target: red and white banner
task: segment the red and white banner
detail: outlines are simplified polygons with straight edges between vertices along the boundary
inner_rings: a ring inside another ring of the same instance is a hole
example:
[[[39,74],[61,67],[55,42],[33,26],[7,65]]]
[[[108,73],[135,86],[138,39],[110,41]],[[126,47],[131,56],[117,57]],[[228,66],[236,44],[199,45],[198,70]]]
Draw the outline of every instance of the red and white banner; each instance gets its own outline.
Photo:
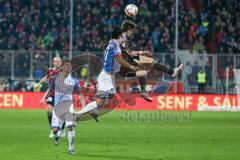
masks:
[[[151,95],[153,98],[153,102],[147,102],[138,95],[140,94],[134,94],[131,93],[127,94],[118,94],[115,99],[112,100],[110,106],[111,107],[117,110],[175,110],[179,111],[181,110],[204,111],[240,111],[240,107],[237,95],[230,95],[226,97],[225,95],[208,95],[186,94],[169,94],[163,95],[155,94]],[[45,109],[45,105],[41,106],[39,103],[40,99],[43,97],[44,93],[28,92],[0,92],[0,109]],[[75,106],[79,106],[76,100]],[[87,102],[91,101],[88,97]]]

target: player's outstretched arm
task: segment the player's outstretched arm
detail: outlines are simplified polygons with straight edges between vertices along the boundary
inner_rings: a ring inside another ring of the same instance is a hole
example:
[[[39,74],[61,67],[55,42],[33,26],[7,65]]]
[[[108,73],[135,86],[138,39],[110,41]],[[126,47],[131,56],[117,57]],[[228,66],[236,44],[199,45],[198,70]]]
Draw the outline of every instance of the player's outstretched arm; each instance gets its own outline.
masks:
[[[37,85],[41,85],[40,84],[47,81],[48,79],[46,74],[37,84]]]
[[[128,54],[132,56],[137,56],[141,55],[145,56],[152,57],[152,53],[148,51],[128,51]]]
[[[43,97],[40,101],[40,105],[43,105],[45,102],[49,97],[51,93],[51,90],[49,88],[45,93]]]
[[[50,96],[53,91],[54,91],[55,85],[55,80],[54,78],[50,85],[48,89],[45,93],[44,97],[40,100],[40,104],[42,105]]]
[[[117,60],[121,65],[134,71],[138,71],[141,69],[139,67],[135,66],[134,66],[130,64],[122,58],[121,54],[120,56],[117,56],[116,58]]]

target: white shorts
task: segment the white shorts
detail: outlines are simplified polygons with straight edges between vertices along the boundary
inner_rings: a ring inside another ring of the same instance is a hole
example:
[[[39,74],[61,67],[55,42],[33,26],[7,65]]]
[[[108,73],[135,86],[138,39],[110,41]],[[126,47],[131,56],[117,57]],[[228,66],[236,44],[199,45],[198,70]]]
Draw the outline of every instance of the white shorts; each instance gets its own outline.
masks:
[[[115,76],[113,76],[109,74],[104,71],[103,71],[99,74],[98,79],[98,91],[110,92],[114,94],[116,93],[116,87],[115,80]]]
[[[53,112],[51,125],[53,125],[50,127],[55,128],[59,128],[59,130],[62,126],[65,120],[66,126],[67,128],[71,127],[75,127],[76,126],[76,122],[74,120],[73,114],[71,113],[70,112],[71,109],[73,112],[73,104],[70,106],[70,110],[66,112],[63,113],[63,112],[59,115],[58,116],[55,112],[55,109],[58,109],[56,108],[54,108]]]

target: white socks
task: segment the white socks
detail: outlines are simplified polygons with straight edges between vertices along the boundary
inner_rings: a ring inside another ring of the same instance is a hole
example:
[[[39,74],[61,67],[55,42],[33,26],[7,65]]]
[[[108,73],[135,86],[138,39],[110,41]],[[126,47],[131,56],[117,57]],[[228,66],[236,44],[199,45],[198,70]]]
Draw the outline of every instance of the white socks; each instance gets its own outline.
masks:
[[[73,129],[72,131],[68,131],[68,138],[69,146],[69,150],[74,150],[74,142],[75,136],[75,132]]]
[[[97,101],[94,101],[88,104],[88,105],[83,108],[81,108],[83,109],[79,111],[78,114],[82,114],[87,113],[97,108],[98,108],[98,106],[96,102]]]

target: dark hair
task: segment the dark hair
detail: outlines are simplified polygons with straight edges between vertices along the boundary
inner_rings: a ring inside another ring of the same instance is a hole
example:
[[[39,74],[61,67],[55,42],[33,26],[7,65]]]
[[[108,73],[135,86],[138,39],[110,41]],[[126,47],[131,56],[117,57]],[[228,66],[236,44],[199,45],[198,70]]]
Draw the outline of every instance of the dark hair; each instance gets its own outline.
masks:
[[[122,32],[126,32],[126,31],[134,29],[136,26],[136,25],[133,21],[129,20],[124,20],[121,25],[121,28]]]
[[[114,39],[118,39],[122,34],[122,29],[121,31],[120,27],[114,27],[114,28],[111,34],[111,38]]]
[[[63,65],[66,63],[71,63],[72,65],[72,60],[64,60],[62,64]]]

